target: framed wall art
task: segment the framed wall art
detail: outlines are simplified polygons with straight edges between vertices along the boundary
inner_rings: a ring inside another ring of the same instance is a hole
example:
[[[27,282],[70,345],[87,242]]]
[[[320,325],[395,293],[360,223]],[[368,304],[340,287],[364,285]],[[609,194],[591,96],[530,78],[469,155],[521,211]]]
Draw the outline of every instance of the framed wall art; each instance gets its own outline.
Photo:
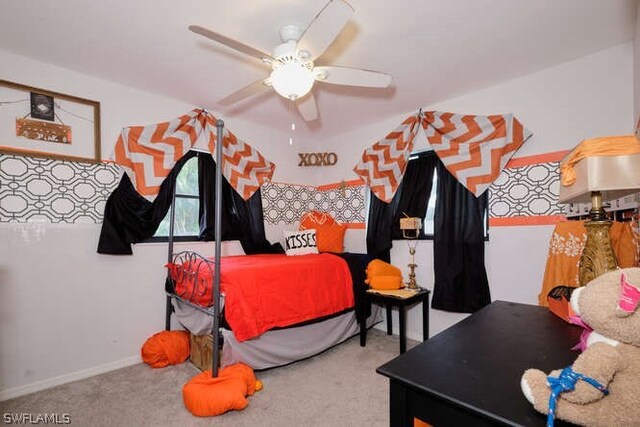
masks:
[[[99,102],[6,81],[0,79],[0,153],[16,154],[65,160],[96,163],[101,161],[100,128],[100,106]]]

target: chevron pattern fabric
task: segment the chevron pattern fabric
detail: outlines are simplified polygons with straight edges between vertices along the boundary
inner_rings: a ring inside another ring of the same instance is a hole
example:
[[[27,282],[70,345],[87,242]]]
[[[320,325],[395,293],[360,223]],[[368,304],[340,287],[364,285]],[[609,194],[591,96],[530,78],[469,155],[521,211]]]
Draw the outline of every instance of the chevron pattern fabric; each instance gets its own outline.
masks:
[[[402,124],[384,138],[365,150],[360,161],[353,170],[361,177],[379,199],[387,203],[391,201],[399,186],[405,171],[413,146],[413,141],[419,128],[419,113],[404,120]]]
[[[227,179],[232,187],[246,200],[252,196],[260,187],[264,183],[270,181],[275,170],[275,164],[265,159],[260,152],[238,138],[225,127],[223,133],[223,166],[222,173]],[[214,154],[216,134],[215,129],[210,133],[209,146],[210,152]],[[213,120],[214,125],[216,120],[213,116],[210,116]]]
[[[184,156],[201,137],[208,137],[208,146],[213,154],[215,148],[216,130],[215,124],[217,120],[212,114],[202,109],[194,110],[172,121],[152,125],[127,127],[122,130],[115,147],[115,162],[123,167],[138,192],[151,201],[158,194],[160,186],[178,160]],[[252,196],[262,183],[270,180],[275,169],[275,165],[264,158],[259,152],[249,145],[239,140],[224,127],[223,159],[223,174],[234,188],[245,200]]]
[[[156,196],[162,182],[170,172],[177,161],[184,156],[195,143],[205,126],[206,114],[203,110],[194,110],[172,121],[146,126],[134,126],[123,128],[115,146],[115,162],[123,167],[138,192],[149,199]]]
[[[451,174],[462,184],[477,197],[487,190],[493,181],[497,179],[506,164],[525,141],[532,135],[512,114],[483,116],[473,115],[463,115],[445,112],[432,111],[425,113],[422,119],[422,126],[429,143]]]

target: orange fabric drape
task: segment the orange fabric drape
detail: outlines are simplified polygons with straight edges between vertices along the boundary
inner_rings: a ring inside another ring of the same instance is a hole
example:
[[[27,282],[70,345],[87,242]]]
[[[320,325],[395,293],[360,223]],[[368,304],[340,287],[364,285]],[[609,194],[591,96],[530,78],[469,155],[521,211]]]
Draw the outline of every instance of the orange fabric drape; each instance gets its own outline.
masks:
[[[572,185],[576,179],[574,165],[584,158],[594,156],[612,156],[636,154],[640,154],[640,141],[633,135],[628,135],[624,136],[612,136],[583,140],[561,163],[561,181],[564,186]]]
[[[262,383],[256,379],[253,369],[246,365],[239,363],[225,367],[221,370],[218,377],[213,378],[209,369],[195,376],[184,385],[182,390],[184,405],[193,415],[203,417],[220,415],[231,410],[243,410],[248,404],[247,397],[262,389]]]
[[[391,290],[400,289],[403,285],[402,278],[403,280],[402,274],[400,269],[390,264],[378,259],[373,259],[368,265],[366,271],[367,277],[365,281],[372,289],[383,290]]]
[[[190,334],[186,331],[163,331],[155,334],[146,340],[141,349],[141,357],[144,362],[154,368],[160,368],[181,363],[185,361],[190,355]]]
[[[551,289],[557,286],[579,287],[578,278],[579,263],[585,243],[587,234],[584,225],[585,221],[566,221],[557,224],[550,240],[548,257],[541,291],[539,295],[539,305],[548,306],[547,295]],[[614,222],[610,230],[610,237],[613,250],[620,267],[625,268],[637,266],[640,260],[637,259],[637,244],[638,240],[629,222]]]
[[[402,277],[396,276],[375,276],[368,280],[369,285],[372,289],[381,290],[395,290],[399,289],[403,287]]]
[[[374,259],[368,264],[366,269],[367,279],[368,280],[375,276],[394,276],[401,277],[402,275],[401,270],[397,267],[378,259]]]
[[[614,222],[610,231],[611,243],[620,268],[627,268],[636,266],[640,266],[640,259],[638,259],[638,247],[639,241],[638,236],[629,222]]]

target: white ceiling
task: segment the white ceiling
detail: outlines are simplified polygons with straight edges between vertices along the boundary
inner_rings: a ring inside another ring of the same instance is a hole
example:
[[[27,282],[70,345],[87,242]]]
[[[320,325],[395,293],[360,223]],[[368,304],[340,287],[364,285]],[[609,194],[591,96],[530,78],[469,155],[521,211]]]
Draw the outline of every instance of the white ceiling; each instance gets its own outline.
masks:
[[[334,43],[316,63],[350,66],[387,72],[394,76],[394,85],[388,89],[376,90],[332,86],[318,82],[314,88],[321,119],[298,128],[314,139],[321,139],[484,87],[527,74],[628,41],[633,38],[637,0],[349,0],[356,13]],[[270,92],[250,98],[225,112],[215,103],[235,90],[268,75],[268,69],[258,61],[188,31],[187,25],[198,24],[267,52],[280,43],[278,30],[289,23],[306,27],[327,0],[207,0],[101,0],[7,0],[0,2],[0,48],[43,61],[173,98],[221,113],[223,117],[237,117],[282,131],[290,120],[287,101]]]

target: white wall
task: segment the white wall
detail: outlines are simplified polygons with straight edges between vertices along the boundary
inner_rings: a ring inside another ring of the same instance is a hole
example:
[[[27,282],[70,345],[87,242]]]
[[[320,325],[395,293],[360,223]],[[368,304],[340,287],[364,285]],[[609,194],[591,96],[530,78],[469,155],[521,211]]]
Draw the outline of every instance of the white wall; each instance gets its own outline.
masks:
[[[628,43],[523,77],[437,104],[423,106],[423,110],[436,110],[483,115],[513,112],[533,133],[533,137],[525,143],[516,155],[518,157],[570,149],[584,138],[629,133],[629,125],[633,120],[633,45]],[[487,245],[486,260],[492,298],[533,304],[537,304],[537,295],[540,291],[546,261],[548,241],[554,226],[529,226],[525,227],[494,227],[490,229],[490,240]],[[358,161],[363,150],[395,128],[406,117],[416,112],[421,106],[417,105],[415,109],[377,124],[323,142],[325,151],[336,151],[342,161],[333,168],[323,168],[324,175],[316,175],[317,181],[332,182],[357,178],[351,169]],[[428,241],[420,241],[417,249],[416,261],[419,266],[416,272],[418,283],[432,289],[433,281],[432,243]],[[459,320],[465,316],[431,309],[431,336]],[[392,262],[405,270],[408,263],[408,250],[404,242],[397,242],[391,252]],[[421,337],[420,309],[414,307],[409,314],[408,335],[414,338]],[[365,249],[365,230],[350,230],[349,240],[361,243],[357,250]],[[426,148],[426,141],[420,133],[416,139],[416,149]]]
[[[101,224],[0,223],[0,400],[140,361],[139,350],[146,337],[164,328],[163,264],[166,260],[166,244],[142,244],[134,246],[134,256],[108,256],[95,253]],[[0,78],[6,80],[99,101],[101,106],[103,158],[111,155],[118,133],[123,126],[156,123],[174,118],[196,107],[9,53],[0,50]],[[284,181],[305,179],[297,169],[287,167],[296,161],[297,154],[287,146],[287,136],[229,118],[227,125],[240,139],[245,139],[278,165],[274,178]],[[236,243],[224,246],[224,254],[236,253],[241,250]],[[211,252],[213,244],[200,244],[200,251]]]

